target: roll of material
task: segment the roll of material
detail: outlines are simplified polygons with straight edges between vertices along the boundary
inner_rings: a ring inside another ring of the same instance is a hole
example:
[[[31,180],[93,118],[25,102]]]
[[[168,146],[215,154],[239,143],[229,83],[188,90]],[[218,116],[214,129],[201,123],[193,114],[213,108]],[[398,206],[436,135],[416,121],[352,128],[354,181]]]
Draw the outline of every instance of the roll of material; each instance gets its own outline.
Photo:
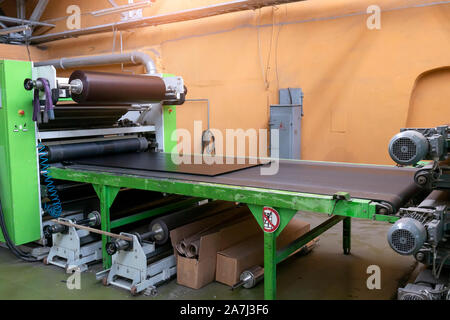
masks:
[[[160,101],[164,100],[166,92],[166,87],[164,81],[159,76],[133,75],[119,74],[77,70],[72,73],[69,80],[70,83],[75,80],[79,80],[82,84],[82,88],[80,93],[72,92],[72,99],[78,103],[111,103],[115,104],[132,103],[144,103]]]
[[[198,257],[200,246],[200,239],[199,239],[190,243],[187,249],[188,250],[185,250],[186,257],[191,258],[193,258]]]
[[[233,203],[222,201],[215,201],[192,208],[189,208],[169,214],[153,220],[148,228],[151,231],[161,230],[157,236],[154,239],[157,244],[165,244],[168,240],[170,231],[181,226],[219,213],[237,206]]]
[[[148,147],[148,141],[144,138],[128,138],[130,139],[111,140],[81,143],[76,143],[61,145],[57,145],[47,146],[47,148],[49,163],[53,163],[86,157],[95,156],[108,155],[120,153],[145,151]]]

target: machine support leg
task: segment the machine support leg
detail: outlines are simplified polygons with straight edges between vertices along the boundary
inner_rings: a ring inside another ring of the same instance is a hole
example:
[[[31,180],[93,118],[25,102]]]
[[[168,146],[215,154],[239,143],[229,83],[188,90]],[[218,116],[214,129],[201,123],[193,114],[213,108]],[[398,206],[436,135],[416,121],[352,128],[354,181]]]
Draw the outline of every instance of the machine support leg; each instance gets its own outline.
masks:
[[[101,230],[104,231],[110,232],[111,227],[110,214],[110,208],[120,188],[103,185],[94,185],[94,188],[98,195],[100,200],[101,226]],[[103,269],[105,270],[110,268],[112,264],[111,256],[107,254],[106,249],[106,245],[110,238],[102,234],[102,245]]]
[[[272,300],[276,299],[276,267],[277,263],[276,260],[276,237],[274,233],[265,233],[264,236],[264,298],[267,300]]]
[[[350,217],[346,217],[343,221],[343,250],[345,255],[346,255],[350,254],[351,248],[351,219]]]
[[[271,208],[277,211],[280,220],[278,228],[273,232],[264,232],[264,298],[267,300],[272,300],[276,299],[276,273],[277,257],[276,240],[279,235],[296,213],[296,210],[281,208]],[[264,229],[263,212],[263,206],[253,205],[249,204],[248,206],[261,228]]]
[[[100,199],[101,221],[101,230],[105,231],[110,232],[110,208],[107,203],[108,203],[107,199],[106,192],[102,192],[102,195]],[[106,269],[110,268],[112,264],[111,256],[107,255],[105,251],[106,245],[109,240],[109,237],[102,235],[102,256],[103,268]]]

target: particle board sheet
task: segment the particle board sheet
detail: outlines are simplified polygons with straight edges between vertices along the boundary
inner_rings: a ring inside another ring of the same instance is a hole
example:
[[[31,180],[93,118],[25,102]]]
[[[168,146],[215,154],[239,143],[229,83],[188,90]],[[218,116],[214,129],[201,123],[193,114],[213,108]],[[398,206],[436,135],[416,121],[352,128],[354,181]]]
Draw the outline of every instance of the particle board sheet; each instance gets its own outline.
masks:
[[[246,187],[250,187],[325,195],[332,195],[338,192],[348,192],[352,198],[356,198],[388,202],[396,209],[398,209],[421,190],[414,182],[414,175],[417,169],[411,168],[402,168],[391,166],[358,165],[352,164],[287,160],[280,160],[279,169],[274,175],[261,175],[261,169],[270,165],[268,164],[257,167],[248,167],[235,171],[213,176],[198,175],[187,172],[163,172],[114,167],[110,161],[97,159],[98,166],[88,165],[86,160],[83,165],[79,162],[69,167],[74,170],[107,172],[119,175],[135,175],[140,177],[183,180],[193,182],[204,182]]]
[[[223,158],[220,164],[215,164],[211,165],[204,162],[201,157],[197,157],[190,155],[186,158],[188,163],[182,163],[178,164],[173,161],[170,153],[152,152],[143,152],[139,153],[130,153],[79,159],[80,160],[73,160],[74,163],[87,165],[102,166],[150,171],[154,171],[172,173],[184,173],[205,176],[214,176],[261,165],[261,161],[256,161],[252,164],[249,158],[241,158],[243,163],[237,163],[237,159]]]

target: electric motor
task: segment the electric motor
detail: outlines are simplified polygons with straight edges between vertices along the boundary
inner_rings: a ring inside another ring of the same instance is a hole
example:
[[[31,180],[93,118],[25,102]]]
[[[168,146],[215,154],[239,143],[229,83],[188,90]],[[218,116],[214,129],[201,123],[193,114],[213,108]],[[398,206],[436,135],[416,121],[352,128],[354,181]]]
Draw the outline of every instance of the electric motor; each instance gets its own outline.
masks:
[[[392,138],[389,144],[389,153],[392,159],[397,163],[401,165],[412,165],[418,162],[426,157],[429,150],[429,143],[427,138],[421,133],[417,131],[412,130],[408,130],[399,133]]]
[[[412,218],[407,217],[399,219],[389,230],[388,235],[388,241],[392,249],[398,253],[402,255],[410,255],[414,254],[420,250],[424,243],[427,237],[427,232],[424,225],[420,222]]]
[[[405,288],[399,288],[398,291],[397,296],[398,294],[398,300],[436,300],[436,297],[432,294],[429,292],[433,290],[432,289],[432,288],[428,286],[413,284],[407,284]]]

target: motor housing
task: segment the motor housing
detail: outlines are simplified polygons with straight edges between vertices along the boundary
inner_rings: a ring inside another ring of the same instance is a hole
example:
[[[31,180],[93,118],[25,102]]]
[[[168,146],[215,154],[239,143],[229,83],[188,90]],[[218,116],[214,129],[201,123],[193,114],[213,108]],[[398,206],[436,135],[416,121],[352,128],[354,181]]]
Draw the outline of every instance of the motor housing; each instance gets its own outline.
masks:
[[[393,250],[402,255],[412,255],[419,251],[425,242],[427,238],[427,232],[425,227],[420,221],[408,217],[399,219],[389,230],[388,235],[388,240],[389,244]]]
[[[389,144],[389,153],[392,159],[397,163],[401,165],[412,165],[418,162],[426,157],[429,150],[429,143],[427,138],[421,133],[417,131],[412,130],[408,130],[399,133],[394,136],[391,140]]]

